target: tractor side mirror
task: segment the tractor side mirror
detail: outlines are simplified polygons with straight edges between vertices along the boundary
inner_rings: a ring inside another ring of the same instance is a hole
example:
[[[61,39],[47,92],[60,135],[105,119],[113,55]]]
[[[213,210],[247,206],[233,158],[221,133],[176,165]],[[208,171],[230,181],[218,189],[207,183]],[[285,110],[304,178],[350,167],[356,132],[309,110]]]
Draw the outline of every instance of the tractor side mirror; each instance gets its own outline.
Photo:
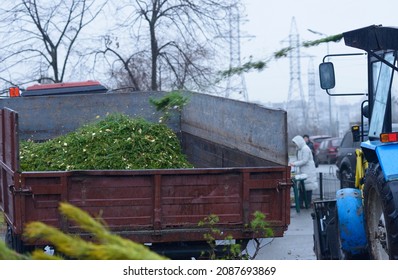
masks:
[[[362,114],[365,118],[369,118],[369,107],[370,106],[366,105],[362,108]]]
[[[331,89],[335,87],[335,78],[334,67],[332,62],[324,62],[319,65],[320,85],[322,89],[326,90]]]

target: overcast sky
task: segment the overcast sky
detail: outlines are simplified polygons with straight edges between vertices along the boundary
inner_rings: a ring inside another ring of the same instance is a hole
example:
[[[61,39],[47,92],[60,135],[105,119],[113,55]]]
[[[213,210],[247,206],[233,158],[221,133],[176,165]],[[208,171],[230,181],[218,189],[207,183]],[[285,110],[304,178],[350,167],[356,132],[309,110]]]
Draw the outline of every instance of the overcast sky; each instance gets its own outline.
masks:
[[[253,56],[253,60],[259,60],[270,56],[276,51],[288,46],[288,39],[291,29],[292,18],[294,17],[301,41],[315,40],[323,37],[307,31],[310,29],[328,35],[332,35],[375,24],[381,24],[385,26],[398,26],[398,0],[385,0],[371,1],[367,0],[357,1],[336,0],[332,1],[318,0],[299,0],[277,1],[251,0],[243,0],[246,4],[247,20],[241,23],[241,52],[242,62],[248,61],[249,56]],[[269,64],[267,69],[260,72],[252,72],[245,75],[246,85],[250,101],[273,102],[285,102],[288,97],[290,77],[289,72],[289,58],[283,58]],[[313,48],[301,49],[301,65],[303,93],[308,96],[308,81],[309,57],[313,55],[313,63],[316,70],[323,57],[327,52],[327,46],[324,44]],[[350,53],[360,51],[355,49],[344,46],[343,40],[339,43],[329,43],[329,53]],[[315,80],[319,80],[317,74]]]

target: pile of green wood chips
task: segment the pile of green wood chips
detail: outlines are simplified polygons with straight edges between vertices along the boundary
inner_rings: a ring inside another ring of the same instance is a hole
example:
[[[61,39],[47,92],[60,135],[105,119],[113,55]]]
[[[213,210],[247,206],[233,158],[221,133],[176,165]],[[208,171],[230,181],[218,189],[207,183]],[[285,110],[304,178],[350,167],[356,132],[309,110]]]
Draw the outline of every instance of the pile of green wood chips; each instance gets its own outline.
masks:
[[[142,119],[133,119],[124,115],[111,115],[95,123],[84,126],[74,132],[40,143],[29,141],[20,141],[20,167],[22,171],[89,170],[104,170],[115,169],[119,170],[134,169],[192,168],[193,167],[187,160],[181,149],[180,143],[174,132],[164,125],[149,122]]]

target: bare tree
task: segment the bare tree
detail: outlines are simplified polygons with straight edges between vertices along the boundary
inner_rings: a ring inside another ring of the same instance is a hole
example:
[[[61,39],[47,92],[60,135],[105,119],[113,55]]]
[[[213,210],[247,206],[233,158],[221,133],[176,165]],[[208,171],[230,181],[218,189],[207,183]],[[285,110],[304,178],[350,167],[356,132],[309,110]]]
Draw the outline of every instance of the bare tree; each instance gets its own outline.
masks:
[[[141,38],[139,49],[134,49],[134,53],[147,52],[150,59],[150,90],[157,90],[168,88],[177,88],[181,89],[189,87],[201,88],[204,84],[208,85],[216,71],[214,42],[216,37],[222,38],[228,28],[228,11],[229,7],[240,0],[229,1],[225,0],[218,1],[212,0],[126,0],[124,5],[119,4],[119,11],[129,9],[130,13],[123,24],[133,30],[134,36]],[[131,60],[131,55],[126,57]]]
[[[78,47],[78,38],[84,28],[94,21],[101,11],[107,1],[102,1],[100,5],[96,0],[57,0],[47,1],[25,0],[3,1],[0,13],[2,20],[0,26],[0,34],[2,38],[0,48],[0,76],[2,80],[12,84],[26,82],[39,79],[44,77],[56,82],[62,82],[72,67],[67,67],[71,62],[72,54]],[[16,77],[20,72],[20,78]]]
[[[146,56],[146,52],[141,50],[133,53],[133,49],[128,51],[132,54],[124,55],[125,51],[121,47],[117,36],[113,38],[109,34],[103,37],[104,49],[95,49],[91,52],[97,57],[100,55],[102,56],[100,59],[96,58],[95,61],[101,60],[101,58],[104,58],[105,62],[108,66],[109,71],[105,71],[116,81],[116,86],[118,89],[122,89],[138,91],[151,89],[149,86],[150,82],[147,64],[150,63],[150,59]]]

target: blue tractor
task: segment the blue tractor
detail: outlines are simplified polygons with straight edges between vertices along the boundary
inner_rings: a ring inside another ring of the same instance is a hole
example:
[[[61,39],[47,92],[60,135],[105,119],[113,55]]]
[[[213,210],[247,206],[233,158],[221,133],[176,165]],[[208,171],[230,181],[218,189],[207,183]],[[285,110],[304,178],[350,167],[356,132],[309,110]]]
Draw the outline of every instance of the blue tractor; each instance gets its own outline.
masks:
[[[361,108],[362,120],[360,125],[352,127],[354,141],[361,141],[361,148],[356,151],[357,159],[355,177],[355,188],[342,185],[336,196],[336,200],[314,202],[314,249],[318,259],[398,259],[398,132],[393,131],[393,123],[398,117],[398,112],[394,112],[398,107],[398,61],[398,28],[374,25],[342,33],[344,41],[347,46],[362,50],[367,57],[368,91],[364,94],[368,98],[362,104]],[[321,87],[330,95],[346,95],[348,94],[332,93],[335,86],[335,75],[332,55],[327,55],[319,67]]]

